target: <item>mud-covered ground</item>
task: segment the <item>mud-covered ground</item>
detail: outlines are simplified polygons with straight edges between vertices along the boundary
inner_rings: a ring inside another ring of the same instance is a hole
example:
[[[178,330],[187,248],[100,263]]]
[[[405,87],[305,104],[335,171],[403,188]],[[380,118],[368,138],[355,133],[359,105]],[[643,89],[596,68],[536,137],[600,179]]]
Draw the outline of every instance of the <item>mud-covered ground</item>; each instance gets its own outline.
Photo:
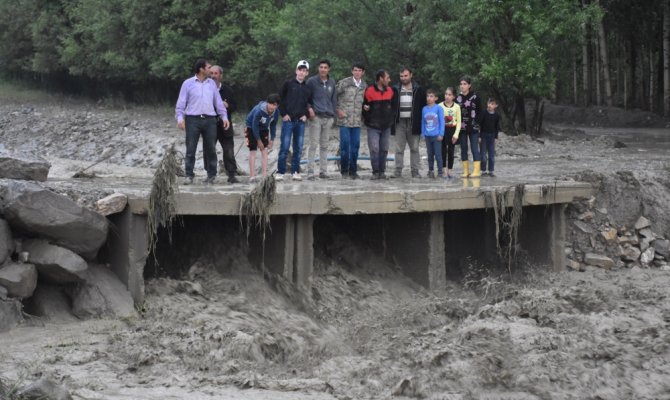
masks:
[[[281,281],[266,282],[246,259],[244,238],[229,238],[227,262],[212,262],[210,254],[182,268],[188,273],[178,279],[159,278],[147,282],[147,298],[141,318],[121,321],[95,320],[66,325],[36,319],[0,337],[0,377],[12,382],[29,381],[42,374],[66,385],[77,399],[366,399],[391,398],[472,399],[670,399],[670,288],[670,271],[639,268],[605,270],[588,266],[584,272],[547,273],[545,266],[521,264],[512,276],[473,262],[473,274],[463,281],[451,282],[444,293],[431,293],[416,285],[372,251],[356,245],[355,233],[337,236],[337,242],[316,251],[315,274],[311,296],[297,296]],[[582,112],[559,109],[558,116],[571,115],[568,125],[560,117],[547,122],[549,133],[538,140],[500,135],[497,175],[526,179],[585,179],[599,186],[595,207],[605,211],[614,226],[631,226],[640,215],[648,216],[656,233],[670,237],[670,130],[664,120],[608,127],[599,114],[580,120]],[[6,147],[39,153],[53,162],[51,187],[69,194],[77,192],[77,183],[61,180],[104,154],[111,158],[92,169],[99,177],[148,176],[167,146],[174,142],[183,148],[183,137],[174,125],[171,107],[115,107],[24,92],[18,94],[5,91],[0,94],[0,143]],[[630,121],[643,121],[651,116],[630,112]],[[240,149],[238,163],[246,169],[246,149]],[[101,178],[98,190],[89,198],[109,192]]]

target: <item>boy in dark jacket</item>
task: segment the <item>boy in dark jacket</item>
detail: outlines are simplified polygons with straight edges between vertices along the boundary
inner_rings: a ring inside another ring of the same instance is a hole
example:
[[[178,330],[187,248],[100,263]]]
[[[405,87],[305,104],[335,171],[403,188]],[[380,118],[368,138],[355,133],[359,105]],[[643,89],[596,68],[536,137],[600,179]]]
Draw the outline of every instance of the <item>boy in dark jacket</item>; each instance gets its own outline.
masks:
[[[490,98],[487,103],[487,110],[481,114],[481,137],[479,140],[480,144],[481,166],[482,175],[486,175],[488,173],[489,176],[494,177],[495,155],[495,144],[497,144],[498,138],[498,134],[500,130],[500,117],[496,110],[497,106],[497,102],[494,98]]]
[[[249,158],[250,176],[250,182],[256,181],[256,170],[255,166],[256,156],[256,150],[259,149],[262,154],[262,176],[267,177],[268,150],[271,149],[276,135],[276,126],[279,115],[278,107],[279,103],[279,94],[270,94],[266,101],[262,101],[255,106],[246,117],[245,139],[250,152]]]

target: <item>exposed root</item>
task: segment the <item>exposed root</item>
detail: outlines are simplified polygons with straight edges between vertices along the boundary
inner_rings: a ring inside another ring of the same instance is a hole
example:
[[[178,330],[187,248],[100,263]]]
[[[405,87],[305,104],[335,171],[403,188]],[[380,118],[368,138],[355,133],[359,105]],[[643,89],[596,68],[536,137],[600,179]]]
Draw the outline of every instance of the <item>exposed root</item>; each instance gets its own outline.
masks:
[[[525,184],[519,184],[514,187],[514,192],[512,204],[508,204],[508,198],[513,188],[497,189],[487,192],[487,207],[492,208],[494,212],[495,224],[496,246],[499,257],[507,263],[508,272],[511,273],[513,263],[516,257],[518,249],[518,229],[521,223],[523,208],[523,199],[525,191]],[[501,239],[505,239],[505,245],[501,246]]]
[[[253,227],[261,231],[262,238],[262,242],[265,243],[266,230],[270,228],[270,210],[274,203],[276,198],[276,181],[273,174],[262,179],[255,188],[245,195],[241,201],[239,211],[240,221],[241,227],[246,230],[247,242]]]
[[[172,243],[172,224],[177,217],[176,212],[176,194],[178,191],[177,174],[180,169],[176,151],[173,144],[163,157],[154,175],[149,201],[148,211],[147,228],[149,243],[149,252],[154,255],[156,265],[158,265],[158,261],[155,255],[155,249],[158,238],[157,233],[159,227],[167,228],[168,236],[170,243]]]

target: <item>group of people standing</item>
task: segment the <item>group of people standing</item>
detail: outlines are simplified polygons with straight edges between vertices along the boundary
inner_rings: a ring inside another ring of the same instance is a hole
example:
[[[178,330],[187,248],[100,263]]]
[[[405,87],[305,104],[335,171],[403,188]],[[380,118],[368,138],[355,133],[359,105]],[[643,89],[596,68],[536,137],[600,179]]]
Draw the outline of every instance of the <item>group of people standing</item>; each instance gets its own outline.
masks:
[[[462,177],[478,177],[485,173],[494,176],[495,146],[500,128],[500,120],[495,99],[489,99],[486,110],[482,109],[481,100],[472,89],[470,76],[461,76],[458,95],[451,86],[445,90],[444,101],[438,103],[437,93],[431,89],[426,90],[413,79],[413,71],[409,68],[401,68],[397,85],[391,85],[391,76],[387,70],[376,71],[374,84],[368,85],[363,80],[365,66],[358,63],[352,65],[351,76],[336,82],[330,77],[330,61],[323,59],[318,62],[318,73],[309,79],[309,62],[303,59],[297,63],[294,76],[284,82],[279,92],[269,95],[249,112],[245,121],[244,137],[250,152],[249,161],[251,182],[256,180],[256,151],[261,150],[262,176],[267,176],[267,158],[275,138],[277,122],[281,119],[280,145],[276,179],[280,181],[289,175],[287,168],[288,157],[291,147],[290,175],[293,180],[302,180],[300,164],[306,128],[308,133],[307,177],[327,179],[328,137],[331,126],[338,125],[340,135],[340,171],[343,178],[358,179],[357,166],[362,126],[366,126],[373,180],[386,179],[386,164],[392,135],[394,137],[395,168],[391,177],[402,177],[405,148],[410,148],[410,171],[413,178],[420,178],[419,140],[424,136],[428,157],[428,178],[452,178],[455,145],[459,142],[464,169]],[[225,169],[232,183],[237,181],[232,141],[233,133],[228,114],[236,109],[230,89],[221,83],[221,69],[217,66],[211,66],[203,59],[195,64],[196,76],[183,82],[176,108],[177,125],[186,131],[185,184],[192,183],[196,149],[199,136],[203,136],[203,159],[207,173],[206,183],[212,183],[216,174],[216,140],[222,143]],[[469,148],[473,159],[471,173],[468,157]],[[318,145],[319,173],[315,173]]]

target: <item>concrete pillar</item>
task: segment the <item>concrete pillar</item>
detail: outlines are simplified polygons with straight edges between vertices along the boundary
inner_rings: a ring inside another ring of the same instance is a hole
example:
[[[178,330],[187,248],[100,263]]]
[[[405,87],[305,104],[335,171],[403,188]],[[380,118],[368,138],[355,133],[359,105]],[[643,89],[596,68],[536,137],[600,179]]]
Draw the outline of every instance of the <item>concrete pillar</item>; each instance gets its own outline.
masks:
[[[293,282],[306,289],[311,290],[311,286],[314,261],[314,242],[313,225],[315,217],[312,215],[294,215],[295,222],[294,251],[293,267],[294,277]]]
[[[549,250],[549,261],[556,273],[564,270],[566,265],[565,247],[566,235],[566,221],[565,212],[567,205],[565,204],[554,204],[548,207],[551,207],[548,226],[550,247]]]
[[[444,212],[432,212],[430,213],[417,213],[393,215],[386,216],[386,255],[389,260],[399,265],[405,274],[416,282],[432,290],[445,290],[446,284]]]
[[[273,273],[281,275],[289,281],[310,290],[311,286],[314,258],[314,251],[313,246],[314,242],[313,225],[315,217],[311,215],[289,215],[272,217],[271,222],[271,231],[266,232],[264,260],[255,259],[259,265],[263,263],[264,268]],[[258,231],[251,242],[252,254],[258,254],[263,245],[261,235]]]
[[[108,237],[106,248],[100,257],[110,264],[112,270],[127,287],[131,294],[136,305],[141,305],[144,301],[144,269],[148,253],[147,220],[148,216],[133,214],[127,206],[124,211],[108,217],[113,226]]]

